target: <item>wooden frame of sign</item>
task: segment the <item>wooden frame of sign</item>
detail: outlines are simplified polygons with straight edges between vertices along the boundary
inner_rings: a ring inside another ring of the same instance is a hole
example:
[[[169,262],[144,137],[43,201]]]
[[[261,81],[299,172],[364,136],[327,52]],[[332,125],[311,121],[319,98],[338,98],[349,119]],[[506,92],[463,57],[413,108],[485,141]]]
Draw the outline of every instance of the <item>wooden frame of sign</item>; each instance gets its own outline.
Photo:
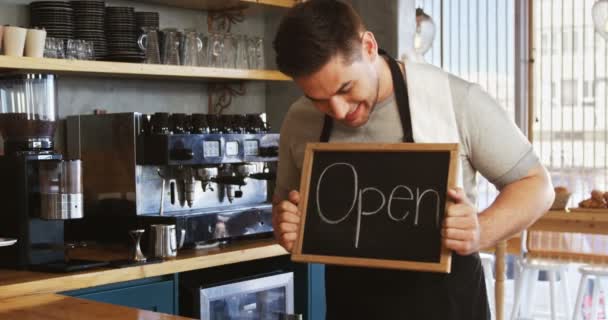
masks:
[[[369,258],[343,255],[321,254],[313,254],[303,251],[303,247],[306,240],[305,235],[311,181],[316,154],[324,152],[384,152],[416,152],[431,153],[440,152],[444,154],[449,153],[449,163],[446,188],[456,187],[457,172],[459,163],[458,158],[458,144],[404,143],[390,144],[352,143],[309,143],[306,148],[301,177],[299,210],[302,214],[301,219],[301,225],[291,257],[293,261],[365,267],[424,271],[449,273],[451,269],[451,253],[441,241],[439,253],[435,252],[438,261],[427,262],[429,261],[402,260],[377,258]],[[448,201],[446,193],[444,212],[447,211]],[[359,217],[361,217],[361,209],[359,208]],[[361,199],[363,194],[359,193]],[[359,232],[357,227],[357,237]],[[356,201],[355,197],[353,207]]]

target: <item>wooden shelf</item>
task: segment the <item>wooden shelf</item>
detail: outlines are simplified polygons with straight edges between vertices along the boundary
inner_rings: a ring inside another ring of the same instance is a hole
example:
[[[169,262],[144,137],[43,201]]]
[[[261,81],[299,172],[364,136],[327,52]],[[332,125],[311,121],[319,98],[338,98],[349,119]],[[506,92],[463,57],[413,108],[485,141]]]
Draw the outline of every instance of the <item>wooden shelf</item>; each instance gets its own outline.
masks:
[[[250,80],[273,81],[291,81],[289,77],[276,70],[249,70],[183,66],[134,63],[58,59],[1,56],[0,54],[0,69],[17,71],[38,72],[49,72],[59,74],[86,75],[114,77],[125,77],[145,79],[150,78],[154,79],[219,80]]]
[[[219,10],[243,7],[249,4],[258,4],[285,8],[289,8],[295,5],[299,1],[295,0],[135,0],[144,3],[151,3],[183,8],[207,10]]]
[[[273,257],[289,254],[272,239],[263,239],[237,242],[228,246],[201,250],[180,250],[176,259],[165,261],[161,263],[130,267],[118,269],[99,269],[88,271],[62,274],[0,269],[0,299],[44,293],[53,293],[133,280],[201,269],[224,265]],[[82,258],[103,261],[115,259],[125,259],[129,253],[126,249],[109,248],[105,250],[97,250],[91,249],[83,254],[76,254],[74,258]]]

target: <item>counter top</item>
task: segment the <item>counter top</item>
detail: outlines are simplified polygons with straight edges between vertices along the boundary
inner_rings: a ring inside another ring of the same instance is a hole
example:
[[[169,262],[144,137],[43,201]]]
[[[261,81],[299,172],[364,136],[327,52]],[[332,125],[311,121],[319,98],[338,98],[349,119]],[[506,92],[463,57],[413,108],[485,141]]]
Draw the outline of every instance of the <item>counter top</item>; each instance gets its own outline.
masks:
[[[42,319],[51,320],[83,319],[100,320],[114,320],[118,319],[125,320],[187,320],[188,318],[137,309],[103,303],[82,299],[53,294],[40,294],[31,296],[0,299],[0,319],[38,320]]]
[[[561,211],[550,211],[534,223],[529,229],[530,230],[564,232],[586,233],[595,234],[608,234],[608,211],[600,209],[589,209],[585,210],[577,209],[573,212]]]
[[[178,252],[177,258],[159,263],[116,269],[105,268],[73,273],[47,273],[27,271],[0,269],[0,299],[31,295],[43,293],[53,293],[121,282],[194,270],[284,255],[289,254],[272,239],[241,241],[222,247],[194,250],[182,250]],[[116,250],[112,248],[104,250],[91,248],[79,253],[76,257],[100,260],[125,259],[127,250]]]

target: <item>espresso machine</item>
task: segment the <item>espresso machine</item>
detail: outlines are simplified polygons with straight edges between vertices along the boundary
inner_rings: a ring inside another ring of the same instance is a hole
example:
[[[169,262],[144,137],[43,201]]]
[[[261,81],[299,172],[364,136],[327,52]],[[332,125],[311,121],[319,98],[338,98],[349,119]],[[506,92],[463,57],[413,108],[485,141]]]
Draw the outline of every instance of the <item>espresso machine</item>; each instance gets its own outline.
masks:
[[[32,268],[53,271],[68,271],[101,265],[93,261],[68,260],[66,256],[66,244],[64,240],[64,221],[83,218],[81,168],[80,160],[64,161],[62,155],[54,151],[54,136],[56,125],[56,80],[53,74],[5,74],[0,77],[0,134],[4,143],[4,153],[0,158],[0,203],[2,203],[0,230],[0,235],[17,239],[16,245],[0,248],[0,267]]]
[[[181,242],[186,246],[206,245],[237,238],[267,236],[272,233],[270,189],[275,177],[279,135],[269,133],[262,115],[227,115],[160,113],[149,115],[137,113],[104,114],[71,116],[67,118],[67,146],[69,157],[83,159],[83,177],[87,182],[84,189],[85,219],[73,225],[74,237],[80,238],[86,235],[110,241],[123,239],[129,229],[144,228],[150,231],[150,225],[163,224],[175,225]]]

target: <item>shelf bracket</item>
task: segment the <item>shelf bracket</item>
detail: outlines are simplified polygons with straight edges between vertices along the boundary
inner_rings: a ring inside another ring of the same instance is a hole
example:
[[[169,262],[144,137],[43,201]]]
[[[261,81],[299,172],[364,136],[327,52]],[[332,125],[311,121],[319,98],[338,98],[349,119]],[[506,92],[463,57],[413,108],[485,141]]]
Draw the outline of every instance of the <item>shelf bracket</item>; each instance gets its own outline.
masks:
[[[214,11],[209,11],[207,16],[208,32],[223,32],[230,33],[232,25],[243,22],[245,18],[244,10],[249,7],[246,5],[240,5],[236,7]]]
[[[238,96],[244,96],[246,92],[245,82],[239,82],[238,85],[234,84],[226,83],[210,83],[208,86],[208,114],[214,114],[221,115],[225,110],[229,108],[232,102],[233,97]]]

